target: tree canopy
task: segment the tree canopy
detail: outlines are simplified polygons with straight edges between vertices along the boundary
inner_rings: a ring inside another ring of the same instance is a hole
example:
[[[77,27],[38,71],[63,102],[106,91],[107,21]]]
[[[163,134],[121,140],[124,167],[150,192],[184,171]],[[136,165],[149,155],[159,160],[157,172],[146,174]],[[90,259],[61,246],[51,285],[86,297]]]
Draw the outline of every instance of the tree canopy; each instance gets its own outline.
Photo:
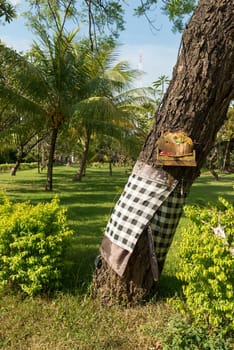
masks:
[[[4,22],[4,21],[9,23],[12,19],[16,17],[16,12],[15,8],[9,1],[5,0],[1,0],[0,7],[0,24],[3,18],[3,24]]]
[[[63,0],[26,0],[30,7],[29,15],[30,27],[39,15],[40,20],[52,23],[54,20],[54,15],[57,10],[61,11],[66,8],[66,15],[80,26],[84,22],[87,26],[87,33],[92,47],[94,47],[99,39],[104,37],[113,42],[119,37],[119,33],[125,29],[126,19],[125,15],[127,10],[131,9],[133,14],[137,16],[145,16],[147,20],[150,24],[152,29],[156,29],[157,25],[155,18],[155,14],[159,11],[166,15],[172,23],[172,31],[182,31],[190,15],[196,7],[198,0],[137,0],[130,4],[124,0],[117,1],[109,0],[82,0],[84,1],[71,0],[67,1]]]

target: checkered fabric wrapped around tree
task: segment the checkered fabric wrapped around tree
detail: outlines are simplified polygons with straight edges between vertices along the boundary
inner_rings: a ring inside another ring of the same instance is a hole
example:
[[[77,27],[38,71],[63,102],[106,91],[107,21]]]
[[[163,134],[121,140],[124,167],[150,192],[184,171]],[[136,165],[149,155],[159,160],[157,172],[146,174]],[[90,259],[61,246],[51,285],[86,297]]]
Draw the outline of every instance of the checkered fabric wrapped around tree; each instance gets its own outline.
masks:
[[[106,228],[105,233],[100,249],[101,256],[119,276],[123,276],[132,253],[142,233],[147,229],[149,244],[152,272],[156,281],[163,266],[165,258],[173,238],[182,210],[186,197],[186,193],[189,188],[189,182],[186,186],[183,180],[181,185],[178,180],[171,178],[169,174],[161,168],[155,168],[143,162],[137,161],[129,178],[124,190],[114,208]],[[154,249],[156,256],[152,256]],[[154,262],[156,259],[156,266]]]
[[[106,228],[105,235],[114,243],[127,251],[132,252],[140,236],[146,227],[150,224],[154,235],[157,259],[160,260],[164,259],[173,237],[175,229],[180,218],[185,197],[183,194],[174,191],[177,182],[170,186],[165,180],[160,178],[151,179],[140,176],[132,172],[121,196],[116,204]]]
[[[161,205],[156,212],[150,224],[154,238],[154,242],[157,261],[163,265],[165,259],[169,248],[172,242],[177,225],[181,216],[186,197],[186,194],[179,190],[175,189]]]

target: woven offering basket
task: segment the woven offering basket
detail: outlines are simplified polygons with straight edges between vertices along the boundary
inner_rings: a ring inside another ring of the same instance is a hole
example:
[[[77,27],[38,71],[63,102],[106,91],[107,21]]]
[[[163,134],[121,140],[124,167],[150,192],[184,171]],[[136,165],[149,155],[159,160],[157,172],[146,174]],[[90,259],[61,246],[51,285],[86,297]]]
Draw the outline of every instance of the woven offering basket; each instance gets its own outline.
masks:
[[[192,138],[189,138],[185,132],[167,132],[161,136],[158,140],[157,143],[159,150],[160,151],[169,153],[168,154],[168,155],[175,156],[183,156],[191,154],[193,151],[193,143],[191,139]]]

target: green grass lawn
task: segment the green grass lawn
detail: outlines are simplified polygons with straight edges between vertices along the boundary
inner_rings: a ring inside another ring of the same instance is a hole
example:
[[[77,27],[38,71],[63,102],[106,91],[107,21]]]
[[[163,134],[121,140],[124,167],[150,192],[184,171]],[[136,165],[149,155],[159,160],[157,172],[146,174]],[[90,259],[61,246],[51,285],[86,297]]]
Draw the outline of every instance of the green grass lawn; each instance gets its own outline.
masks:
[[[46,177],[45,173],[38,174],[36,170],[19,171],[14,178],[5,173],[0,173],[0,191],[10,197],[12,201],[29,201],[35,204],[42,201],[50,201],[55,195],[59,196],[61,205],[67,208],[67,214],[68,222],[75,234],[67,249],[64,264],[64,288],[51,299],[44,297],[22,299],[20,295],[9,294],[1,295],[0,304],[0,349],[29,349],[34,350],[55,349],[59,350],[68,349],[130,349],[160,349],[159,344],[162,335],[166,336],[170,320],[179,318],[166,298],[172,298],[181,292],[181,287],[175,276],[178,245],[181,230],[186,224],[188,220],[182,217],[171,248],[168,255],[164,271],[160,282],[158,296],[146,305],[133,308],[124,308],[120,306],[114,306],[110,308],[102,308],[97,301],[90,300],[88,291],[94,267],[94,262],[109,215],[127,180],[127,173],[125,168],[113,168],[113,176],[109,176],[107,167],[93,168],[88,168],[87,173],[82,182],[76,182],[72,181],[76,168],[63,166],[54,168],[54,189],[53,193],[44,191]],[[198,204],[204,206],[209,202],[216,202],[218,196],[222,196],[230,201],[233,201],[234,174],[221,174],[220,181],[216,182],[210,174],[205,172],[194,184],[188,198],[187,204]]]

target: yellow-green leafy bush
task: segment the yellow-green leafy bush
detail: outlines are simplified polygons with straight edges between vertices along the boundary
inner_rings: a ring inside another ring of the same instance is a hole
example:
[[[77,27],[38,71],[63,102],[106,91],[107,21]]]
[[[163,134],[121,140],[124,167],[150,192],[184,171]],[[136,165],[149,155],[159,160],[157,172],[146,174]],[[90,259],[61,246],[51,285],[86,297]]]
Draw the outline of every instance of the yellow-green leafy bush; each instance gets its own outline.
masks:
[[[184,231],[180,251],[180,259],[179,270],[177,276],[184,282],[183,291],[186,298],[186,305],[196,320],[205,322],[214,327],[222,327],[222,329],[228,331],[234,328],[234,320],[233,316],[234,304],[234,238],[234,206],[222,198],[218,198],[222,205],[218,207],[201,208],[194,206],[187,206],[185,209],[186,216],[190,218],[190,223]]]
[[[21,203],[11,203],[6,197],[0,207],[0,290],[7,286],[20,289],[29,295],[35,295],[42,292],[59,288],[61,284],[62,255],[65,247],[66,238],[72,234],[72,231],[68,229],[66,222],[65,209],[60,207],[58,198],[54,199],[49,203],[42,203],[34,205],[27,202]]]

